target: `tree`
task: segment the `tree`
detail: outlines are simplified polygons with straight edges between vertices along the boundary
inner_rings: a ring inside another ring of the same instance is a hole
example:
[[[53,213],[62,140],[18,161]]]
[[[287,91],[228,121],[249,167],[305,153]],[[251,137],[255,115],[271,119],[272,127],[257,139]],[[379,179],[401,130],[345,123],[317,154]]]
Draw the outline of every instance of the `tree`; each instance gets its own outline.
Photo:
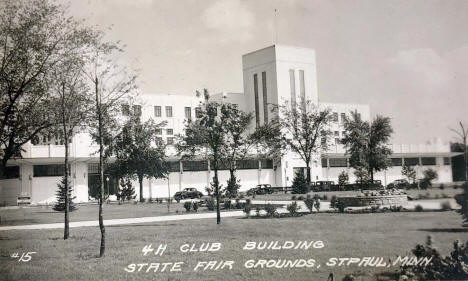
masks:
[[[459,130],[454,129],[450,129],[451,131],[455,133],[458,139],[463,145],[464,165],[463,164],[464,169],[464,173],[465,181],[468,182],[468,151],[467,147],[468,131],[468,126],[465,126],[460,120],[459,125],[460,126]]]
[[[269,126],[271,132],[263,133],[273,138],[273,140],[281,144],[279,148],[293,151],[299,155],[306,164],[307,178],[307,183],[311,183],[311,170],[310,166],[313,156],[321,151],[327,149],[327,139],[330,134],[328,127],[331,121],[331,114],[329,109],[321,109],[309,100],[298,103],[294,103],[290,104],[287,102],[281,106],[277,106],[273,109],[276,114],[276,118],[274,118]]]
[[[421,184],[423,188],[427,188],[432,186],[432,181],[438,178],[438,175],[436,170],[429,168],[423,172],[423,178],[421,182]]]
[[[122,202],[126,200],[128,201],[134,199],[135,199],[136,195],[135,196],[135,191],[129,178],[120,178],[119,182],[120,186],[119,190],[117,194],[117,199]]]
[[[179,153],[184,158],[196,155],[204,155],[206,160],[208,160],[214,172],[213,183],[216,200],[217,220],[217,224],[221,223],[220,212],[220,188],[218,174],[221,159],[225,156],[226,148],[226,132],[225,127],[228,122],[226,112],[223,108],[225,106],[209,100],[209,95],[208,90],[204,89],[205,102],[198,112],[198,118],[190,122],[187,122],[184,129],[184,134],[178,136],[178,140],[176,146]],[[220,114],[217,111],[221,107]]]
[[[309,192],[309,187],[302,171],[297,171],[293,180],[292,187],[292,193],[297,194],[304,194]]]
[[[226,103],[221,106],[221,113],[225,122],[224,124],[225,138],[225,144],[223,147],[223,155],[226,155],[222,160],[228,168],[230,173],[230,177],[227,183],[226,194],[230,197],[236,196],[239,188],[238,180],[235,175],[235,171],[237,170],[237,163],[240,161],[245,159],[249,151],[256,143],[254,137],[255,133],[249,133],[249,126],[252,120],[252,113],[246,113],[229,103]]]
[[[120,103],[122,99],[136,89],[135,83],[136,75],[129,73],[117,60],[117,55],[123,51],[118,44],[103,41],[104,33],[98,33],[92,45],[91,44],[87,59],[88,64],[85,73],[89,80],[93,90],[95,111],[94,118],[91,119],[90,133],[94,140],[99,146],[99,162],[98,169],[100,173],[99,180],[99,223],[101,234],[100,257],[104,256],[105,250],[105,230],[103,218],[103,209],[102,205],[104,197],[104,172],[103,168],[107,157],[104,153],[105,146],[110,144],[113,138],[112,134],[115,130],[116,120]]]
[[[13,157],[21,157],[22,146],[53,126],[57,120],[53,115],[56,105],[50,100],[51,94],[50,88],[54,83],[51,77],[51,72],[60,72],[63,66],[60,62],[69,54],[82,47],[83,39],[89,35],[89,29],[85,28],[78,21],[66,16],[66,7],[47,0],[23,0],[17,1],[7,0],[0,3],[0,66],[0,178],[8,160]]]
[[[370,123],[361,119],[357,112],[352,112],[352,118],[348,119],[345,119],[344,126],[346,133],[342,141],[346,149],[346,154],[350,156],[350,166],[356,169],[366,170],[372,184],[374,179],[374,173],[386,169],[389,165],[389,157],[392,152],[388,145],[393,130],[390,124],[390,119],[379,115]]]
[[[70,182],[66,183],[66,181],[69,181],[67,177],[62,177],[61,181],[58,185],[57,197],[57,201],[53,208],[56,211],[64,212],[73,211],[77,208],[73,202],[74,198],[76,197],[72,197],[72,189],[70,183]]]
[[[408,178],[408,182],[412,183],[414,184],[416,180],[416,171],[413,167],[408,165],[404,165],[402,168],[402,172],[401,173]]]
[[[109,154],[116,156],[116,161],[114,164],[118,167],[121,174],[129,178],[137,177],[139,184],[139,196],[140,202],[144,202],[143,193],[143,178],[162,178],[167,176],[168,168],[164,161],[165,157],[165,145],[158,141],[156,135],[157,130],[165,123],[156,124],[151,118],[142,124],[139,116],[132,116],[124,125],[120,133],[115,138],[113,142],[109,147]]]
[[[338,178],[338,182],[339,186],[343,186],[348,183],[349,179],[348,173],[346,171],[342,171],[339,175]]]

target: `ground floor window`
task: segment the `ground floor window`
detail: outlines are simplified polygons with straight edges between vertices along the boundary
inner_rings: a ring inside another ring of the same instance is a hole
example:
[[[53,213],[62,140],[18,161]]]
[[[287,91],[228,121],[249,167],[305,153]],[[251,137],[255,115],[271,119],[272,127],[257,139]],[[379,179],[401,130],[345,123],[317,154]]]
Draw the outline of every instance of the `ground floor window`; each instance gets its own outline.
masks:
[[[419,165],[419,158],[404,158],[404,164],[408,166],[414,166]]]
[[[329,162],[330,167],[347,167],[347,158],[331,158],[330,157]]]
[[[3,172],[3,177],[2,175],[1,179],[12,179],[19,178],[20,171],[20,167],[18,166],[7,166]]]
[[[421,160],[421,164],[424,165],[436,165],[436,158],[434,157],[422,157]]]
[[[33,169],[33,173],[34,177],[46,177],[59,176],[63,176],[64,174],[64,167],[66,167],[62,164],[52,164],[48,165],[34,165]],[[68,170],[70,176],[70,165]]]

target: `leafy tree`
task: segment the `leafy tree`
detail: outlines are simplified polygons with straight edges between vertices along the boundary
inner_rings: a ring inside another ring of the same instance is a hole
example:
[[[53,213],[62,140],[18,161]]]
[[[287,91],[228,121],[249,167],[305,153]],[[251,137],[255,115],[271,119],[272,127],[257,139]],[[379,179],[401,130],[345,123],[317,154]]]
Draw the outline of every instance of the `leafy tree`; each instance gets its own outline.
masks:
[[[74,205],[73,200],[76,198],[71,195],[72,193],[72,188],[69,182],[66,185],[66,181],[69,181],[66,177],[62,177],[61,181],[58,185],[57,197],[57,201],[53,208],[56,211],[61,211],[59,212],[65,211],[68,209],[70,212],[75,210],[76,208],[75,203]]]
[[[120,133],[115,137],[113,142],[109,147],[108,153],[116,156],[115,166],[117,166],[122,175],[131,178],[136,177],[139,183],[139,196],[140,202],[144,202],[143,193],[143,178],[164,178],[167,174],[168,168],[164,161],[165,157],[165,145],[158,141],[156,137],[157,131],[164,123],[157,124],[151,119],[143,123],[138,116],[133,116],[125,123]]]
[[[268,131],[263,133],[271,138],[270,142],[276,142],[279,149],[285,149],[297,153],[306,164],[307,178],[307,183],[311,183],[311,170],[310,166],[313,156],[321,151],[327,149],[327,140],[330,133],[328,127],[331,121],[332,116],[329,109],[321,109],[308,99],[299,103],[290,104],[287,102],[280,106],[274,107],[274,113],[276,113],[276,118],[272,119],[271,124],[267,125]]]
[[[103,209],[102,205],[104,197],[104,165],[108,155],[104,155],[104,149],[113,141],[113,133],[117,125],[116,118],[120,108],[119,106],[122,99],[136,89],[135,83],[136,75],[129,73],[126,68],[119,63],[117,59],[119,54],[123,51],[118,44],[110,42],[104,42],[104,33],[98,33],[95,38],[89,49],[87,60],[88,64],[85,70],[85,74],[88,78],[93,89],[95,113],[92,119],[90,119],[91,129],[90,133],[94,140],[99,146],[99,186],[100,192],[98,200],[99,206],[99,223],[101,234],[100,257],[104,256],[105,250],[105,230],[103,216]]]
[[[349,179],[349,176],[347,172],[346,171],[342,171],[339,175],[338,178],[338,182],[339,186],[343,186],[348,183]]]
[[[370,123],[362,120],[361,119],[357,112],[352,112],[352,118],[345,120],[344,125],[346,133],[342,141],[346,149],[346,154],[350,156],[350,164],[352,168],[366,170],[369,175],[370,181],[373,182],[374,178],[374,173],[386,169],[389,164],[388,158],[392,152],[388,145],[393,130],[390,124],[390,118],[386,117],[378,116]]]
[[[299,171],[298,172],[297,171],[293,180],[292,187],[292,193],[297,194],[304,194],[308,192],[309,191],[309,187],[303,173]]]
[[[416,171],[413,167],[408,165],[403,165],[401,174],[407,177],[409,182],[414,184],[416,180]]]
[[[252,120],[252,113],[246,113],[229,103],[224,103],[221,107],[221,113],[224,120],[224,128],[225,134],[224,138],[225,144],[223,147],[224,152],[223,153],[224,156],[222,160],[229,170],[230,176],[227,183],[226,192],[229,197],[235,197],[240,187],[239,182],[235,175],[237,168],[236,164],[240,161],[245,159],[249,151],[255,144],[255,133],[249,133],[249,127]]]
[[[365,167],[360,166],[356,166],[355,168],[354,166],[354,174],[357,179],[356,182],[362,187],[364,183],[365,184],[369,182],[369,176],[368,172]]]
[[[214,188],[214,192],[216,199],[217,225],[221,223],[220,212],[220,187],[218,175],[218,171],[221,163],[221,159],[226,156],[226,132],[225,127],[228,122],[229,116],[223,108],[225,106],[209,100],[209,95],[208,90],[204,89],[205,100],[198,113],[198,118],[192,121],[186,123],[183,135],[179,135],[176,146],[179,153],[184,158],[196,155],[204,155],[205,159],[209,161],[214,172],[213,182]],[[218,109],[221,109],[220,114],[218,114]]]
[[[310,194],[309,196],[308,194],[306,199],[304,199],[304,202],[310,213],[314,212],[313,211],[315,200],[315,199],[310,197]]]
[[[432,186],[432,181],[438,178],[438,175],[436,170],[429,168],[423,172],[423,178],[421,182],[421,184],[423,188],[427,188]]]
[[[0,178],[8,160],[13,157],[20,157],[23,145],[35,138],[40,134],[44,134],[55,125],[57,120],[54,115],[56,105],[50,98],[53,93],[49,90],[56,82],[51,74],[59,72],[66,72],[62,63],[63,58],[75,53],[82,47],[83,41],[88,39],[90,31],[79,22],[65,15],[67,10],[64,6],[48,0],[7,0],[0,3],[0,66]]]

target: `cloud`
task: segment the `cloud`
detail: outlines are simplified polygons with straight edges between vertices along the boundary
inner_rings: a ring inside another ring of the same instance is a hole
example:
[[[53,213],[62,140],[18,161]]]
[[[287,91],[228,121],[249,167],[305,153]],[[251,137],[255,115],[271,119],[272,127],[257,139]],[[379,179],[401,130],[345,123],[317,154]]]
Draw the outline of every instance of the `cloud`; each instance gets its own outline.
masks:
[[[241,0],[222,0],[220,1],[216,1],[204,11],[203,17],[203,21],[206,27],[209,29],[226,34],[231,36],[225,36],[224,40],[228,41],[235,40],[247,41],[252,38],[251,29],[254,26],[255,20],[254,14],[249,9]]]

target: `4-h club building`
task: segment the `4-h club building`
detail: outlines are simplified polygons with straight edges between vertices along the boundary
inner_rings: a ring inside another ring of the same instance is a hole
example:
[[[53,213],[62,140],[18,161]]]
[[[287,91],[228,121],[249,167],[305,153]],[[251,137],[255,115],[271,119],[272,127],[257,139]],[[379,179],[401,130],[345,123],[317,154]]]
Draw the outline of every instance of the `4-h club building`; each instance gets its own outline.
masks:
[[[357,111],[363,120],[371,120],[370,106],[361,104],[337,104],[321,102],[317,87],[317,69],[314,49],[308,49],[275,45],[246,54],[242,57],[244,93],[221,93],[210,96],[216,101],[236,104],[242,110],[253,113],[253,122],[260,125],[271,119],[271,105],[285,102],[306,99],[331,109],[333,118],[331,129],[334,143],[328,151],[314,157],[311,164],[313,181],[332,181],[337,182],[339,173],[347,170],[351,183],[356,180],[340,140],[344,136],[343,119],[352,112]],[[145,179],[143,190],[145,198],[165,197],[187,187],[194,187],[203,192],[213,176],[209,163],[201,158],[181,161],[175,154],[172,146],[176,135],[183,132],[184,120],[196,117],[196,111],[203,99],[193,95],[147,94],[139,97],[139,103],[123,110],[122,114],[134,113],[141,114],[143,120],[152,118],[156,121],[167,121],[167,125],[158,132],[159,136],[168,146],[169,151],[170,173],[168,179]],[[32,204],[45,204],[55,201],[58,182],[63,174],[64,146],[58,139],[44,136],[34,142],[24,146],[23,158],[9,160],[4,179],[0,180],[0,205],[16,205],[19,199],[25,198]],[[422,176],[422,172],[428,168],[436,169],[439,176],[436,182],[452,182],[451,157],[456,154],[450,152],[450,145],[436,141],[423,145],[392,144],[392,167],[376,174],[375,178],[382,181],[384,185],[394,180],[402,178],[401,169],[404,164],[415,167],[418,178]],[[306,165],[297,155],[289,151],[280,160],[251,158],[238,163],[237,175],[240,180],[242,192],[259,184],[270,184],[274,186],[291,186],[296,170],[305,169]],[[98,169],[97,147],[88,135],[81,133],[74,136],[70,146],[71,177],[75,202],[86,202],[93,199],[89,197],[89,187],[97,183]],[[105,176],[106,193],[114,194],[117,184],[110,176]],[[225,184],[229,176],[228,170],[222,170],[219,175],[221,183]]]

